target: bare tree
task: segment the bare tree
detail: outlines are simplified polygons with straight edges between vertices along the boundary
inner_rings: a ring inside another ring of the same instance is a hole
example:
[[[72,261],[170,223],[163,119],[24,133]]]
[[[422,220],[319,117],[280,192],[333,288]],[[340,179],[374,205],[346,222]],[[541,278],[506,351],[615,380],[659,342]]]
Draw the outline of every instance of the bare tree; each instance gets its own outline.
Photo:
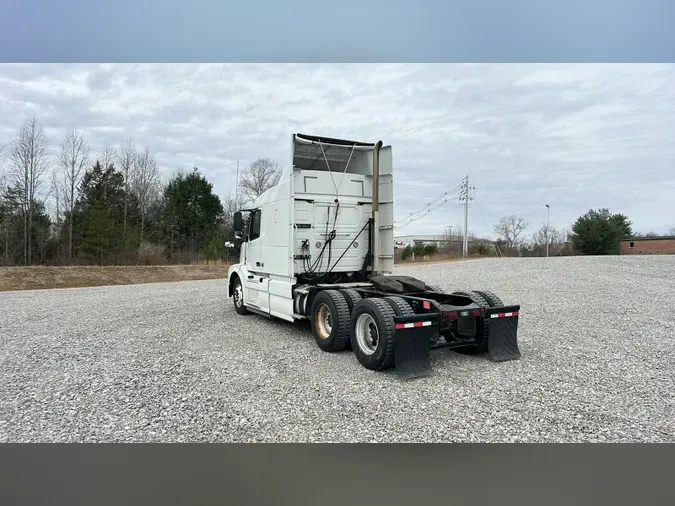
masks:
[[[560,242],[563,244],[567,242],[569,237],[571,233],[569,229],[567,227],[563,227],[560,234]]]
[[[528,223],[521,217],[513,215],[502,217],[494,227],[494,232],[506,242],[506,246],[510,248],[517,246],[520,242],[520,236],[524,230],[528,227]]]
[[[76,129],[71,129],[66,134],[60,146],[59,158],[59,162],[62,174],[63,187],[62,194],[65,210],[68,214],[68,260],[72,262],[73,244],[73,225],[74,211],[76,196],[76,191],[89,159],[89,149],[82,136]]]
[[[145,218],[151,206],[155,201],[159,194],[161,178],[158,169],[156,161],[147,148],[136,155],[131,173],[131,189],[138,201],[141,220],[140,241],[143,242]]]
[[[108,144],[105,144],[102,151],[100,155],[100,161],[102,165],[104,171],[108,169],[114,163],[117,158],[117,154],[114,148]]]
[[[245,203],[242,197],[238,195],[233,196],[229,195],[223,199],[224,217],[224,226],[229,239],[233,239],[234,217],[235,212],[243,208]]]
[[[533,234],[532,239],[534,246],[545,247],[548,241],[549,248],[550,247],[561,242],[561,235],[560,231],[549,225],[544,224],[538,231]]]
[[[448,226],[444,229],[440,246],[441,249],[447,252],[462,252],[464,233],[463,225],[459,225],[453,226]],[[469,230],[467,236],[467,240],[475,240],[476,236],[475,233]]]
[[[675,236],[675,227],[671,227],[673,228],[670,228],[667,235],[670,236]]]
[[[24,218],[24,264],[29,265],[32,261],[32,244],[31,235],[33,220],[35,198],[39,193],[43,178],[48,168],[48,142],[44,134],[43,127],[36,117],[32,117],[24,121],[11,145],[10,154],[12,175],[16,188],[20,191],[22,207]]]
[[[61,215],[63,200],[63,180],[59,177],[60,175],[59,171],[53,170],[51,174],[51,180],[50,184],[51,188],[51,192],[54,197],[55,211],[55,216],[54,225],[57,232],[61,229]]]
[[[4,202],[5,192],[7,189],[7,176],[5,162],[6,154],[7,150],[5,144],[0,144],[0,217],[2,220],[0,224],[3,230],[4,242],[3,254],[0,258],[5,264],[9,264],[9,214],[7,208],[4,209]]]
[[[6,181],[7,183],[6,176],[7,178],[5,163],[7,152],[6,146],[2,143],[0,143],[0,194],[6,190]]]
[[[281,170],[277,163],[267,158],[260,158],[255,161],[242,173],[239,186],[244,195],[251,200],[255,200],[259,196],[266,191],[277,184],[281,175]]]
[[[137,150],[131,138],[127,138],[122,143],[116,154],[116,157],[119,164],[119,168],[124,176],[125,191],[124,206],[123,230],[125,241],[126,239],[128,208],[128,200],[129,190],[130,174],[134,167],[135,161],[137,157]]]

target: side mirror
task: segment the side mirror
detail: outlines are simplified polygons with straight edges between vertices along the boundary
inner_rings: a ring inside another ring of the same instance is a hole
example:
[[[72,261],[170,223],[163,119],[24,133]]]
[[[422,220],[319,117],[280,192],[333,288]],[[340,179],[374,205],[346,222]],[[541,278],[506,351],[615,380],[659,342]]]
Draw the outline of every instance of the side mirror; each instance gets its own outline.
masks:
[[[240,236],[237,238],[240,238],[241,233],[243,230],[243,222],[242,215],[241,211],[238,211],[234,213],[234,228],[235,236]]]

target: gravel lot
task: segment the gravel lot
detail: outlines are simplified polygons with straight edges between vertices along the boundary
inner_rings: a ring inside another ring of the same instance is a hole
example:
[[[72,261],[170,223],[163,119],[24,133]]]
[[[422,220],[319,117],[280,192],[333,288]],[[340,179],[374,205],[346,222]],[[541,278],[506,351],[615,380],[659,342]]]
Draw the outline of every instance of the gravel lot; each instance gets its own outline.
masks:
[[[148,441],[233,441],[436,442],[466,441],[571,442],[675,442],[675,346],[675,256],[482,260],[409,267],[398,269],[449,289],[492,289],[508,303],[522,304],[519,332],[522,360],[497,364],[484,357],[467,357],[445,349],[433,352],[434,376],[403,383],[392,373],[376,373],[362,368],[350,351],[329,355],[316,348],[308,328],[254,316],[238,316],[225,296],[225,280],[0,293],[0,442]]]

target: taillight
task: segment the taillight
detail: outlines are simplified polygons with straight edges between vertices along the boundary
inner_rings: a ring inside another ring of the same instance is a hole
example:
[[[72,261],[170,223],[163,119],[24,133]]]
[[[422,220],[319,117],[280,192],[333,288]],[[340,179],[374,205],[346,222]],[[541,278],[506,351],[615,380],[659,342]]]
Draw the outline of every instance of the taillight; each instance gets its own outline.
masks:
[[[481,316],[481,310],[477,309],[467,310],[456,312],[445,311],[442,313],[444,317],[452,319],[456,319],[461,316],[461,317],[465,317],[474,316],[474,317]]]

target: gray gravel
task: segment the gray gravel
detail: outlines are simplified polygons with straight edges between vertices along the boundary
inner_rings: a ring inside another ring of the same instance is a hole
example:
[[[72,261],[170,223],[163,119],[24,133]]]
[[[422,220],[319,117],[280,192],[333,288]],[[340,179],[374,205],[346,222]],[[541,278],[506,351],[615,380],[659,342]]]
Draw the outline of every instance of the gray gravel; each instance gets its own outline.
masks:
[[[524,357],[519,361],[496,364],[483,357],[467,357],[444,349],[433,352],[434,376],[403,383],[391,373],[376,373],[362,368],[350,351],[334,354],[320,352],[306,326],[236,314],[226,297],[224,280],[59,290],[0,293],[0,442],[147,441],[182,442],[201,441],[335,441],[339,442],[412,441],[675,442],[675,348],[675,257],[567,258],[482,260],[401,268],[399,272],[414,275],[448,289],[492,289],[508,303],[522,304],[518,342]]]

